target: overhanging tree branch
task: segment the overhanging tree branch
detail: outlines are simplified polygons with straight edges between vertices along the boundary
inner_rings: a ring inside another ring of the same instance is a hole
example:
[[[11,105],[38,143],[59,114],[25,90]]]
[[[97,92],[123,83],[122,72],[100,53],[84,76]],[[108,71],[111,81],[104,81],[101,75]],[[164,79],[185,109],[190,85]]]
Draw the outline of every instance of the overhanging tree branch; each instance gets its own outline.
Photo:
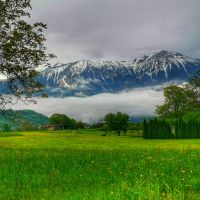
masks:
[[[30,24],[25,21],[25,18],[30,18],[30,14],[29,12],[31,8],[30,0],[0,0],[0,73],[6,78],[6,82],[1,82],[0,87],[4,87],[8,89],[6,95],[0,94],[0,105],[3,109],[7,104],[11,104],[20,101],[27,103],[35,103],[35,100],[33,98],[34,95],[43,96],[43,85],[37,81],[38,72],[36,70],[37,67],[41,65],[47,65],[50,58],[56,57],[52,54],[47,54],[45,44],[46,39],[43,33],[48,26],[42,23],[38,23]]]

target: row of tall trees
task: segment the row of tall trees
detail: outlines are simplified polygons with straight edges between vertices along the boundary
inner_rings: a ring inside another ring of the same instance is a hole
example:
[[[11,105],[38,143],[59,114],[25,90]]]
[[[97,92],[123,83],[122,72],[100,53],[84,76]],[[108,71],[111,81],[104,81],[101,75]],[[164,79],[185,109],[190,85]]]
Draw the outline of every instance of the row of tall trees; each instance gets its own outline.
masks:
[[[199,138],[200,138],[200,123],[196,121],[192,121],[186,122],[181,119],[179,120],[177,120],[175,124],[175,138],[180,139]]]
[[[196,138],[200,138],[200,122],[194,121],[192,121],[186,122],[181,119],[180,119],[175,122],[175,126],[170,125],[169,123],[164,120],[153,119],[148,121],[144,120],[143,127],[143,137],[146,139],[173,139],[171,138],[180,139],[185,139]]]
[[[146,139],[166,139],[171,138],[173,137],[171,127],[165,120],[164,120],[153,119],[148,121],[144,120],[143,129],[143,137]]]

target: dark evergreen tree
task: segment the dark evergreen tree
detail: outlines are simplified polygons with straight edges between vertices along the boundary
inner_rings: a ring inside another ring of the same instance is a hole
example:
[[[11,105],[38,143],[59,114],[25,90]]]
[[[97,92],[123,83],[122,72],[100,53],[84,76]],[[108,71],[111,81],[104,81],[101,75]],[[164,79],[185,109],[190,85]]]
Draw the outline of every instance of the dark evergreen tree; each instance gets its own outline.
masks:
[[[150,120],[147,122],[145,119],[143,123],[144,130],[143,128],[144,134],[144,138],[147,139],[168,139],[172,138],[172,134],[171,127],[167,122],[163,120],[159,120],[155,118],[156,119]]]

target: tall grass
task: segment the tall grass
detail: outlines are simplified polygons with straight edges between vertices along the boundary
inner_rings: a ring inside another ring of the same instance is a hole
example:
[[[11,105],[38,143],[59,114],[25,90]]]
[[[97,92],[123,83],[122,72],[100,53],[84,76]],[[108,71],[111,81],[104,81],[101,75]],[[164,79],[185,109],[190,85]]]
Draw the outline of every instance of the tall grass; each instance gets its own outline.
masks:
[[[175,199],[179,200],[188,199],[192,200],[200,199],[200,151],[191,149],[183,150],[140,149],[124,150],[102,150],[61,149],[59,150],[55,148],[49,149],[42,148],[34,149],[12,149],[0,148],[0,199],[3,200],[23,200],[27,199],[32,200],[49,200],[53,199],[58,200],[80,200],[84,199],[89,200],[103,199],[108,200],[138,199],[139,200]]]

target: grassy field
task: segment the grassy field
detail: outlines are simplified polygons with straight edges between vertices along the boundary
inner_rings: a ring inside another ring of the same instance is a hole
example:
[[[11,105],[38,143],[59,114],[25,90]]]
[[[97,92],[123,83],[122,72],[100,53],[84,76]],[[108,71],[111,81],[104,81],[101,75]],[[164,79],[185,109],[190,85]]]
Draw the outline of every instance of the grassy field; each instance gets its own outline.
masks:
[[[178,200],[196,200],[200,199],[200,140],[145,140],[128,135],[119,137],[113,134],[109,134],[105,137],[101,136],[102,133],[94,130],[80,130],[76,131],[40,132],[31,132],[15,134],[0,134],[0,200],[8,199],[19,200],[29,199],[32,200],[49,200],[53,199],[58,200],[94,200],[98,199],[113,200],[138,199],[143,200],[171,199]]]

